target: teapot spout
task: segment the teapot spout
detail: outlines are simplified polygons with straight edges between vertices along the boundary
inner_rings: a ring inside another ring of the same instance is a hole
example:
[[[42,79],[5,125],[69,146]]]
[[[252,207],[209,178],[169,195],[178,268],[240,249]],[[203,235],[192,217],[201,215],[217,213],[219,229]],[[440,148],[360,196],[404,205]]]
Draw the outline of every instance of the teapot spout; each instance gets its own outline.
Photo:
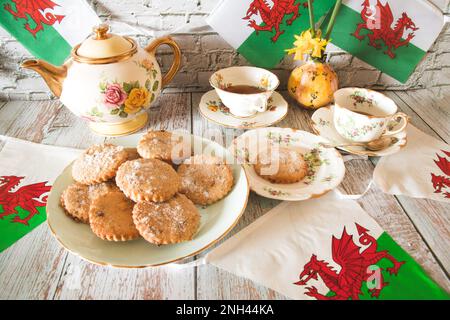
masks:
[[[30,69],[35,71],[42,76],[52,93],[59,98],[61,94],[62,90],[62,86],[63,82],[66,77],[67,73],[67,66],[65,65],[58,67],[46,62],[42,60],[37,60],[33,59],[24,61],[21,66],[23,68]]]

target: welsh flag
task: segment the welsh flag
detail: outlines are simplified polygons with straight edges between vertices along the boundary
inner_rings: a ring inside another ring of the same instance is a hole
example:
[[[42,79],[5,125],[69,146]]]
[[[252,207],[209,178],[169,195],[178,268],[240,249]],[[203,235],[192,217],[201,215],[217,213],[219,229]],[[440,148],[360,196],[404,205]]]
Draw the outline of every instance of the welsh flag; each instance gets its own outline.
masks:
[[[402,0],[344,0],[338,15],[331,36],[332,43],[396,79],[401,82],[405,82],[437,38],[444,25],[444,18],[441,12],[427,1],[417,0],[406,1]]]
[[[434,282],[414,259],[386,233],[376,221],[370,217],[356,201],[340,199],[333,191],[319,198],[295,202],[286,201],[274,208],[232,237],[210,251],[204,258],[205,262],[239,276],[244,277],[277,291],[293,299],[340,300],[440,299],[445,300],[450,299],[449,293]]]
[[[6,249],[46,220],[46,204],[48,195],[54,181],[62,170],[80,154],[81,150],[38,144],[0,135],[0,252]]]
[[[264,0],[224,0],[216,7],[207,19],[208,24],[234,48],[251,63],[259,67],[272,68],[286,55],[285,49],[291,48],[294,40],[294,35],[309,28],[308,4],[306,0],[280,0],[276,1]],[[314,11],[315,21],[317,21],[328,12],[335,5],[335,0],[314,0]]]
[[[69,55],[72,47],[81,42],[91,33],[92,27],[100,23],[100,19],[85,0],[0,0],[0,25],[27,48],[32,55],[57,65],[62,64]]]

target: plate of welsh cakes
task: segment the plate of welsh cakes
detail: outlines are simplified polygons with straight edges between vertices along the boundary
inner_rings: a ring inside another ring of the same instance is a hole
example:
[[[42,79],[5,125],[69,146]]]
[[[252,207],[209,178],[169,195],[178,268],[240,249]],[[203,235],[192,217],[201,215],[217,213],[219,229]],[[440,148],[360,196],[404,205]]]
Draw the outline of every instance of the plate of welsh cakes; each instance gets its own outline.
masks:
[[[247,131],[235,139],[229,148],[231,152],[243,166],[249,179],[251,190],[260,195],[269,198],[286,201],[300,201],[319,197],[339,186],[345,176],[345,168],[343,158],[335,148],[323,148],[320,144],[327,141],[321,137],[305,131],[289,128],[266,127]]]
[[[107,143],[90,146],[61,173],[54,183],[47,202],[48,223],[52,233],[64,248],[90,262],[101,265],[134,268],[164,265],[198,254],[225,236],[237,223],[246,208],[249,192],[249,184],[244,170],[241,165],[233,164],[233,157],[227,149],[210,140],[184,133],[161,130],[112,139]]]

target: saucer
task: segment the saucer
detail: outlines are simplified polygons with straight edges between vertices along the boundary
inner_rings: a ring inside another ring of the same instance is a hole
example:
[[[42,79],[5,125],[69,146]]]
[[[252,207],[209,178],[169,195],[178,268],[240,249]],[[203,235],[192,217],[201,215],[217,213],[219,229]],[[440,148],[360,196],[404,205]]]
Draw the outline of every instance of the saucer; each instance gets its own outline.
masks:
[[[202,96],[199,106],[199,110],[202,116],[208,120],[223,126],[225,127],[241,129],[251,129],[270,126],[282,120],[287,115],[288,109],[288,104],[280,94],[275,91],[269,99],[267,111],[263,112],[259,112],[252,116],[243,118],[232,115],[227,107],[222,103],[215,90],[211,90]]]
[[[248,131],[236,138],[230,146],[229,149],[239,164],[242,164],[249,180],[251,190],[264,197],[280,200],[293,201],[300,201],[319,197],[337,187],[343,180],[345,173],[345,168],[342,156],[335,148],[322,148],[319,143],[326,142],[326,139],[314,134],[304,131],[288,128],[267,127]],[[256,159],[258,152],[269,145],[276,145],[297,150],[302,153],[305,160],[308,165],[308,173],[304,179],[298,182],[287,184],[273,183],[263,178],[256,173],[250,159]]]
[[[336,144],[351,142],[340,135],[336,130],[333,123],[333,115],[332,106],[323,107],[315,111],[311,117],[313,130],[319,135],[327,140],[331,143]],[[373,151],[367,150],[363,147],[359,146],[339,147],[337,148],[352,154],[372,156],[384,156],[396,153],[407,144],[407,139],[406,130],[403,131],[391,136],[399,139],[396,143],[380,151]],[[399,123],[394,120],[391,125],[394,130]]]

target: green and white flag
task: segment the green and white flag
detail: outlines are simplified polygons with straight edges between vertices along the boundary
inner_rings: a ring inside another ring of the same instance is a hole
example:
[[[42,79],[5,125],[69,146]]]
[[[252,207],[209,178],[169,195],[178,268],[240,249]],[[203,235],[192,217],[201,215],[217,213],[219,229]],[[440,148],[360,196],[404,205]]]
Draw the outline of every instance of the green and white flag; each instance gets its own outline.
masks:
[[[417,198],[423,198],[450,203],[450,145],[433,137],[426,134],[412,125],[410,123],[406,129],[408,138],[407,145],[398,152],[381,158],[378,162],[373,173],[373,180],[381,190],[385,193],[396,195],[402,195]]]
[[[46,212],[45,208],[48,194],[54,181],[62,170],[80,154],[82,150],[33,143],[26,141],[0,135],[0,249],[0,253],[46,220]]]
[[[277,1],[263,0],[224,0],[216,7],[207,19],[207,23],[226,41],[251,63],[259,67],[272,68],[286,55],[285,49],[292,48],[294,36],[309,28],[309,20],[307,0],[281,0]],[[335,0],[314,0],[314,11],[315,21],[317,21],[328,12],[331,7],[335,4]]]
[[[101,22],[96,14],[85,0],[0,0],[0,25],[27,48],[30,53],[36,57],[47,61],[56,65],[62,64],[69,55],[72,47],[81,42],[91,33],[93,27]]]
[[[450,295],[430,278],[416,261],[405,251],[353,200],[342,200],[332,192],[320,198],[294,202],[286,201],[274,208],[241,231],[208,253],[204,258],[204,263],[208,263],[239,276],[247,278],[295,299],[343,300],[352,299],[449,299]]]
[[[357,57],[401,82],[405,82],[425,55],[440,33],[444,24],[444,16],[436,7],[424,0],[344,0],[336,20],[334,28],[331,34],[331,42],[335,45]]]

